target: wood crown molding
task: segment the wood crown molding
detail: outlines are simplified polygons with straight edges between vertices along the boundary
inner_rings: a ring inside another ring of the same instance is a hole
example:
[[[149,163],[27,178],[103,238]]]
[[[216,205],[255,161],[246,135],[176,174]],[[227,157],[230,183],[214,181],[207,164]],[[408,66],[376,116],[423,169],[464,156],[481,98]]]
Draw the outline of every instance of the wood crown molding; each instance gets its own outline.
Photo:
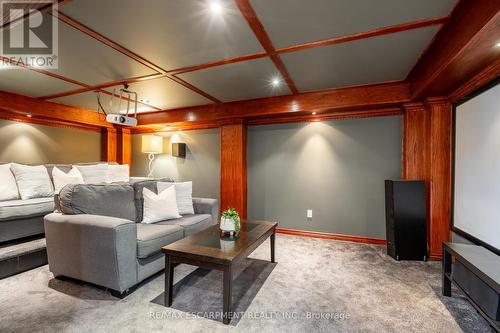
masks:
[[[46,121],[47,123],[52,122],[62,124],[70,124],[77,125],[81,127],[100,127],[109,128],[114,126],[106,122],[104,115],[92,111],[51,102],[39,100],[38,99],[16,94],[4,92],[0,91],[0,113],[8,113],[22,116],[28,118],[27,115],[30,114],[33,122],[38,119]]]
[[[407,77],[407,81],[412,82],[412,99],[419,99],[431,95],[447,95],[454,91],[456,87],[498,58],[498,53],[493,47],[498,38],[498,30],[500,26],[500,2],[496,0],[485,0],[479,1],[461,0],[451,14],[450,18],[438,33],[433,42],[423,55]]]
[[[322,113],[344,111],[355,111],[399,107],[404,103],[410,102],[410,93],[409,84],[402,82],[389,83],[303,93],[295,95],[289,95],[226,103],[218,105],[207,105],[149,113],[142,113],[138,115],[139,125],[145,126],[163,124],[167,125],[179,123],[183,124],[226,121],[231,121],[235,119],[244,119],[248,121],[257,118],[269,118],[283,116],[303,116],[316,112],[318,116]]]

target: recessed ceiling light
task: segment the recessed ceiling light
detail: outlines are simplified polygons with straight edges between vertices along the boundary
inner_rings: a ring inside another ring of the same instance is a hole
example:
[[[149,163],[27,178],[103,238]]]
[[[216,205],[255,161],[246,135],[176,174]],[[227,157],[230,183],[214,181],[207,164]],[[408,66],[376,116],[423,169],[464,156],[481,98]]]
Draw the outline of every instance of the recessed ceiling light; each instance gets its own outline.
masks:
[[[312,112],[312,115],[316,115],[316,112]]]
[[[278,87],[279,86],[281,82],[279,78],[273,78],[271,81],[271,85],[274,87]]]
[[[500,41],[498,42],[493,46],[496,48],[500,48]]]
[[[221,3],[217,1],[212,1],[209,7],[212,13],[218,15],[222,13],[223,9],[223,7]]]
[[[29,118],[32,118],[32,114],[27,114],[25,115]]]

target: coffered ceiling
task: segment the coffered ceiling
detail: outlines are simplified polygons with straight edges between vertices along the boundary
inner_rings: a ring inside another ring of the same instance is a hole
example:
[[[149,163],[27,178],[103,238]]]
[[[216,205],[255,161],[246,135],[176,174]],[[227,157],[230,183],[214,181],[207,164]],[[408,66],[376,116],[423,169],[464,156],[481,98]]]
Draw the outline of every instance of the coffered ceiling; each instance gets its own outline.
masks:
[[[94,90],[102,90],[103,100],[107,100],[113,88],[120,88],[123,83],[129,83],[129,89],[138,92],[141,103],[138,109],[144,113],[192,106],[298,93],[308,91],[404,80],[450,14],[457,0],[187,0],[67,0],[59,3],[59,12],[47,12],[59,18],[59,68],[55,70],[15,67],[0,68],[0,90],[11,92],[93,110],[97,108]]]

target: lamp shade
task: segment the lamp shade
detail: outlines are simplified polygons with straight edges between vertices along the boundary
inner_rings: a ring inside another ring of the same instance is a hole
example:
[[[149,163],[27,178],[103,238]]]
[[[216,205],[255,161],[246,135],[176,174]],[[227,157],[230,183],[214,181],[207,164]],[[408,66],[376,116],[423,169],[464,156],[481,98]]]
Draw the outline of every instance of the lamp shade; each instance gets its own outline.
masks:
[[[151,135],[143,135],[142,138],[142,152],[145,153],[155,154],[159,154],[163,152],[163,137],[159,136]]]

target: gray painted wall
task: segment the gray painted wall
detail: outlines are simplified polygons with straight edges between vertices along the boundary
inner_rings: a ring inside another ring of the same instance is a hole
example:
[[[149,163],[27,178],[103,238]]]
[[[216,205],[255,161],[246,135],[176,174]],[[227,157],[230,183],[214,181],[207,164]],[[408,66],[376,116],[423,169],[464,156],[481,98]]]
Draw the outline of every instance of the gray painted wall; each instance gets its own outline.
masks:
[[[32,124],[3,120],[0,119],[0,162],[13,162],[29,164],[57,163],[95,162],[101,160],[100,148],[101,150],[100,133],[97,132]]]
[[[321,122],[272,125],[248,127],[248,218],[278,220],[280,227],[304,230],[344,234],[378,238],[385,238],[385,211],[384,180],[390,178],[400,179],[401,169],[401,152],[402,118],[398,116]],[[313,218],[309,220],[306,217],[306,209],[313,209]]]
[[[156,134],[164,136],[164,153],[156,156],[154,167],[154,177],[170,177],[178,181],[193,181],[193,195],[199,197],[207,197],[219,199],[220,187],[220,129],[211,129],[207,130],[185,131],[173,133],[158,133]],[[131,170],[132,176],[146,176],[148,173],[148,155],[141,152],[141,140],[142,135],[132,135],[132,166]],[[187,155],[185,159],[172,157],[171,154],[171,142],[182,142],[187,144]]]

